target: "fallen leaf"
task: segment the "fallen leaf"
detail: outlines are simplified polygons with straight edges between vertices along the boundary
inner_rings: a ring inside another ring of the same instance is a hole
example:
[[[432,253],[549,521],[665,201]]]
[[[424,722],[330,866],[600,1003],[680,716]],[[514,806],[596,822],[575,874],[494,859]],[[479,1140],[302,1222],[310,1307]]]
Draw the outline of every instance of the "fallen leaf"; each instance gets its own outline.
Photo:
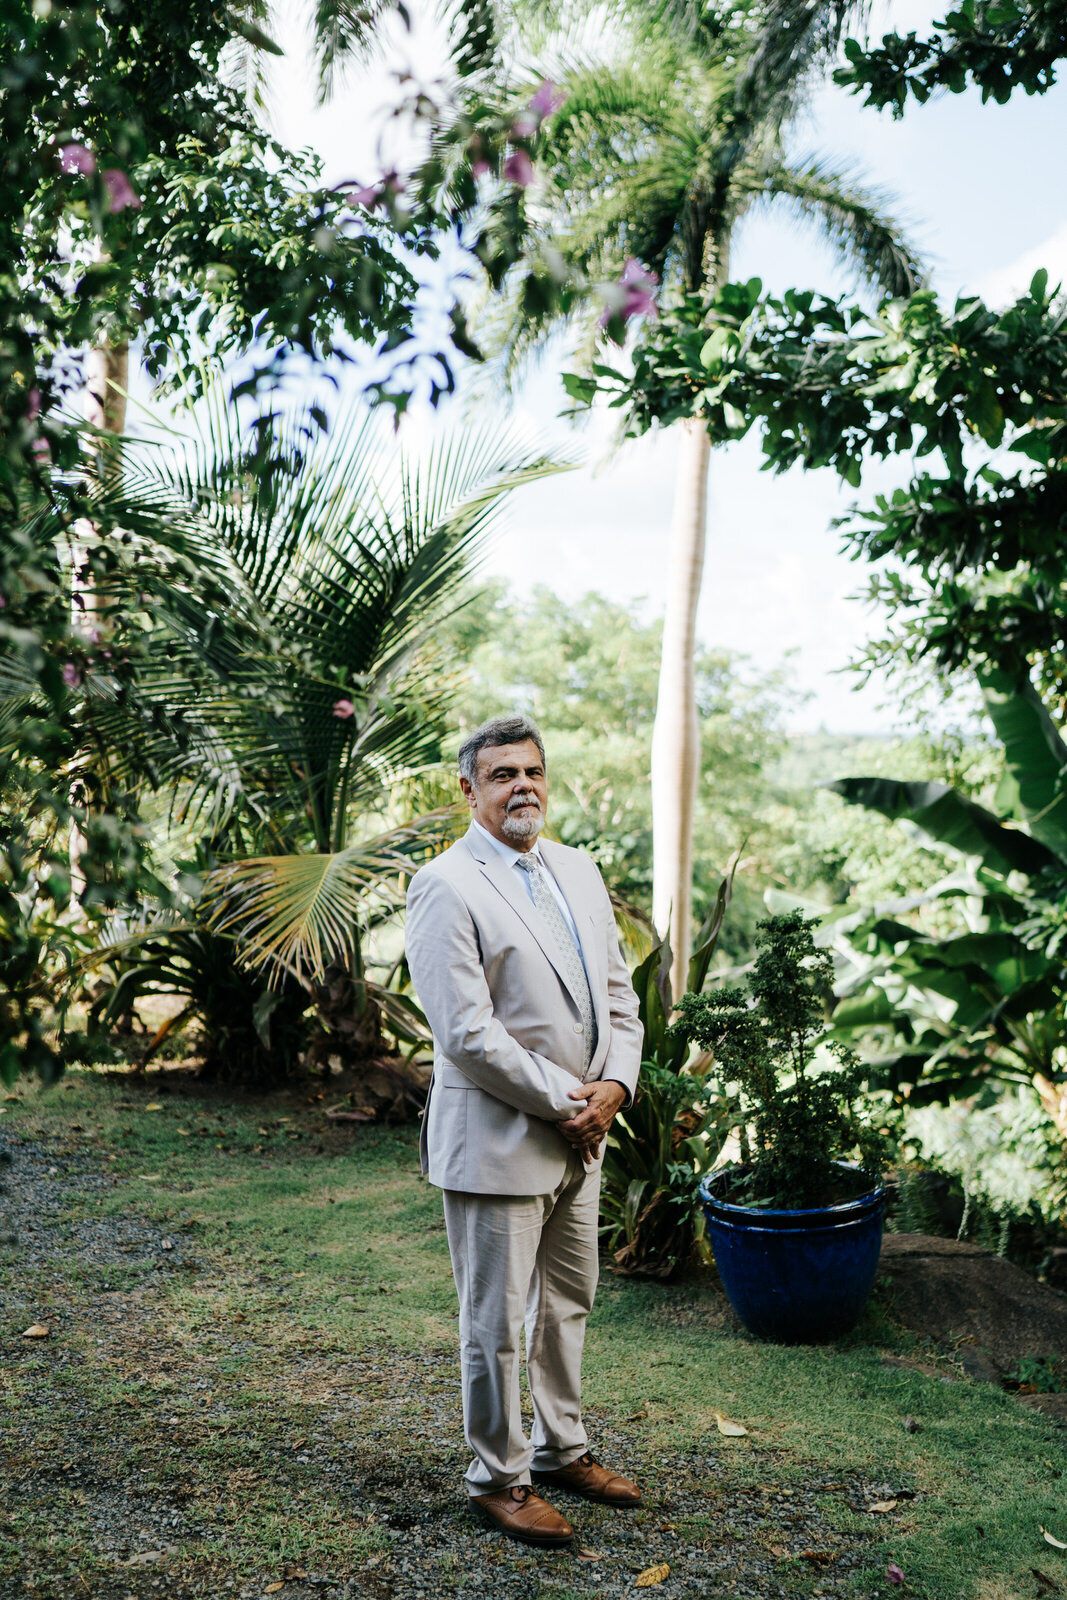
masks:
[[[660,1584],[669,1576],[670,1568],[669,1563],[661,1563],[643,1570],[634,1580],[635,1587],[649,1587]]]
[[[716,1411],[712,1413],[716,1419],[718,1431],[721,1435],[732,1437],[738,1437],[747,1435],[748,1430],[740,1424],[726,1418],[722,1413]]]
[[[137,1566],[155,1563],[163,1559],[164,1553],[161,1549],[133,1554],[126,1562],[126,1566]]]
[[[161,1181],[163,1177],[163,1173],[150,1173],[146,1174],[139,1174],[138,1178],[142,1181],[152,1182]]]
[[[867,1512],[871,1514],[882,1514],[891,1512],[897,1508],[898,1501],[895,1497],[891,1499],[875,1502],[866,1507]]]
[[[676,1525],[669,1522],[663,1522],[657,1526],[657,1532],[677,1532]]]
[[[595,1562],[604,1559],[604,1553],[584,1547],[578,1547],[576,1553],[578,1560]]]
[[[267,1594],[277,1593],[284,1588],[284,1581],[276,1581],[267,1585],[263,1592]]]
[[[246,1315],[242,1312],[238,1311],[234,1315],[232,1319],[234,1323],[242,1323],[246,1321]]]
[[[161,1242],[161,1249],[165,1251],[173,1251],[174,1247],[173,1241],[168,1238],[164,1238]]]
[[[799,1553],[799,1559],[804,1560],[814,1565],[823,1565],[832,1563],[836,1560],[836,1556],[833,1552],[818,1551],[809,1549]]]
[[[1053,1547],[1057,1549],[1067,1551],[1067,1543],[1065,1543],[1050,1533],[1041,1525],[1040,1530],[1046,1542]]]
[[[50,1333],[50,1326],[38,1323],[34,1323],[22,1333],[22,1337],[38,1339],[48,1337]]]
[[[772,1542],[769,1547],[772,1554],[779,1558],[789,1558],[791,1553],[786,1546]]]
[[[190,1129],[178,1128],[174,1131],[181,1136],[186,1137],[192,1137],[192,1133]]]
[[[897,1564],[890,1564],[886,1570],[886,1575],[888,1579],[892,1584],[897,1585],[903,1584],[905,1580],[903,1571]]]
[[[161,1112],[165,1107],[160,1103],[149,1103],[144,1108],[145,1112]]]
[[[307,1571],[299,1565],[286,1565],[283,1569],[283,1581],[292,1581],[304,1579],[308,1576]]]
[[[624,1419],[627,1423],[643,1419],[649,1417],[649,1403],[645,1400],[639,1410]]]
[[[1058,1592],[1058,1587],[1053,1580],[1052,1580],[1038,1569],[1031,1567],[1030,1570],[1032,1574],[1042,1587]]]

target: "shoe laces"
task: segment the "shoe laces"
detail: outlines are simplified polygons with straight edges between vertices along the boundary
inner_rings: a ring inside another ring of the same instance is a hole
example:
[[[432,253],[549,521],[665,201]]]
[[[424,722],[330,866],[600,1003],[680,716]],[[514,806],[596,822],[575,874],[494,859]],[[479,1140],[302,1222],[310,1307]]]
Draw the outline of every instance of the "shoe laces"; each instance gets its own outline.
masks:
[[[510,1495],[520,1505],[524,1504],[533,1492],[531,1484],[518,1484],[512,1486],[510,1490]]]

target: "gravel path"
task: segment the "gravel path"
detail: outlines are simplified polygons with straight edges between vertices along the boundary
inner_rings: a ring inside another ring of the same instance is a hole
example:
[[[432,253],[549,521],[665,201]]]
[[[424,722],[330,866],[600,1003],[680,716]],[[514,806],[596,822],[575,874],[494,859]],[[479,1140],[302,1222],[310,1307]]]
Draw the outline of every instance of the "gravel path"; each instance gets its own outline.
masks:
[[[848,1516],[893,1493],[892,1486],[855,1479],[781,1483],[776,1451],[753,1446],[740,1477],[736,1456],[708,1451],[660,1459],[640,1439],[592,1415],[597,1453],[644,1484],[648,1504],[628,1515],[554,1495],[580,1531],[576,1547],[562,1552],[535,1552],[486,1529],[463,1502],[458,1481],[467,1457],[460,1431],[457,1357],[445,1348],[417,1354],[384,1348],[370,1357],[317,1348],[314,1338],[277,1373],[277,1404],[249,1401],[249,1364],[269,1392],[274,1352],[256,1329],[208,1330],[195,1350],[168,1339],[166,1286],[194,1270],[198,1286],[225,1268],[137,1217],[84,1218],[79,1213],[118,1181],[80,1158],[52,1155],[38,1144],[8,1139],[12,1163],[0,1169],[6,1213],[0,1221],[0,1380],[8,1396],[0,1452],[0,1600],[94,1595],[99,1600],[201,1600],[279,1592],[285,1600],[429,1600],[458,1594],[473,1600],[581,1600],[635,1595],[634,1578],[657,1563],[671,1570],[650,1592],[670,1600],[778,1600],[801,1595],[855,1594],[855,1570],[885,1530],[883,1518],[859,1526]],[[286,1526],[298,1527],[306,1550],[308,1527],[320,1529],[321,1571],[285,1559]],[[258,1565],[254,1529],[275,1526],[274,1553]],[[21,1337],[43,1308],[52,1331],[46,1340]],[[293,1396],[304,1419],[295,1433]]]

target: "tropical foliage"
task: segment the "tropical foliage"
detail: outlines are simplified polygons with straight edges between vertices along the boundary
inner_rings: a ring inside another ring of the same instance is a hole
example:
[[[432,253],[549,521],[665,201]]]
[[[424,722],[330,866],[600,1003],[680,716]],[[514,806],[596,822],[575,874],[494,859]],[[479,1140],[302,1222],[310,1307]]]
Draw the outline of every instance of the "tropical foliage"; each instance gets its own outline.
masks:
[[[901,116],[910,97],[921,104],[939,91],[959,93],[972,84],[980,89],[983,100],[1004,103],[1018,88],[1029,94],[1044,94],[1057,81],[1057,66],[1067,55],[1067,7],[1059,0],[963,0],[922,39],[913,30],[907,34],[887,33],[876,47],[849,40],[844,47],[847,64],[834,73],[837,82],[865,94],[865,104],[890,108],[895,116]],[[793,8],[789,0],[780,7],[783,12]]]
[[[869,1186],[887,1163],[888,1137],[872,1123],[865,1101],[864,1073],[856,1053],[826,1032],[826,1012],[833,981],[833,958],[815,944],[816,921],[796,911],[772,917],[759,925],[748,990],[726,985],[682,996],[673,1033],[713,1054],[716,1075],[736,1120],[741,1163],[732,1173],[728,1196],[735,1203],[804,1209],[843,1199],[841,1163],[854,1156],[860,1165],[855,1181]],[[821,1070],[816,1069],[817,1049],[825,1057]]]
[[[632,974],[643,1032],[642,1071],[632,1105],[617,1115],[609,1135],[602,1171],[601,1233],[617,1272],[669,1280],[691,1260],[695,1251],[705,1255],[704,1220],[698,1194],[699,1182],[720,1154],[728,1130],[725,1099],[711,1084],[708,1057],[691,1058],[688,1040],[670,1025],[674,1002],[671,984],[672,952],[668,943],[658,940]],[[688,969],[688,987],[696,994],[703,989],[730,902],[737,859],[719,885],[714,906],[700,931]]]
[[[401,774],[439,758],[449,674],[430,649],[434,627],[454,603],[473,551],[507,490],[551,469],[537,452],[468,432],[420,462],[397,457],[376,425],[353,407],[323,433],[306,416],[264,417],[247,434],[220,400],[209,413],[211,434],[188,450],[124,452],[121,480],[123,550],[95,591],[93,613],[105,633],[80,656],[69,693],[83,735],[69,777],[95,796],[122,787],[133,803],[152,791],[167,798],[171,819],[201,841],[177,891],[186,917],[176,928],[166,914],[101,952],[119,977],[101,1016],[119,1016],[137,993],[178,993],[208,1021],[209,1055],[240,1012],[249,1044],[271,1045],[267,1020],[287,996],[324,1005],[323,991],[346,971],[368,1026],[354,1039],[335,1026],[337,1049],[375,1047],[381,1022],[361,962],[367,927],[398,908],[406,872],[452,828],[447,815],[383,833],[390,788]],[[110,619],[126,612],[140,616],[135,693],[120,693],[109,671]],[[17,681],[9,687],[8,736],[34,698]],[[225,971],[248,968],[245,1003],[235,1006]],[[106,481],[91,502],[120,517]],[[205,1018],[204,993],[225,999]],[[387,1001],[395,1025],[409,1006]]]
[[[984,680],[986,704],[1005,749],[1005,771],[997,793],[999,816],[943,784],[894,782],[886,779],[847,779],[830,785],[846,800],[908,823],[942,852],[952,870],[924,895],[850,912],[825,926],[841,964],[833,1036],[866,1044],[874,1080],[915,1104],[971,1094],[992,1080],[1023,1082],[1036,1089],[1047,1114],[1067,1142],[1067,1021],[1064,1010],[1067,978],[1067,922],[1062,911],[1067,875],[1067,748],[1030,684],[990,672]],[[915,914],[933,904],[952,906],[956,928],[950,935],[931,933],[916,925]]]

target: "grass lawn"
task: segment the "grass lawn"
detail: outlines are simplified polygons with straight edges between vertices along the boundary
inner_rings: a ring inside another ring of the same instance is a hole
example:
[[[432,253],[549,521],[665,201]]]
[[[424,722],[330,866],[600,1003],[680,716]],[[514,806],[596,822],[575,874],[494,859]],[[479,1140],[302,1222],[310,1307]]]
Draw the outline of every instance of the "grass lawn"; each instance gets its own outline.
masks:
[[[0,1252],[4,1424],[0,1462],[0,1595],[115,1600],[236,1595],[426,1597],[447,1594],[573,1600],[629,1594],[646,1568],[670,1568],[650,1591],[665,1597],[922,1596],[935,1600],[1015,1600],[1067,1591],[1067,1555],[1043,1541],[1041,1525],[1067,1541],[1064,1431],[989,1385],[973,1382],[892,1325],[877,1294],[856,1336],[832,1348],[794,1349],[762,1345],[736,1332],[711,1275],[665,1288],[604,1276],[589,1331],[585,1369],[590,1440],[606,1461],[642,1481],[647,1505],[629,1516],[555,1497],[580,1528],[576,1549],[539,1553],[487,1533],[463,1501],[455,1300],[438,1195],[418,1177],[415,1131],[328,1124],[315,1091],[237,1102],[172,1079],[117,1079],[76,1072],[50,1091],[22,1085],[5,1101],[0,1136],[12,1149],[11,1200],[34,1208]],[[719,1434],[716,1411],[746,1426],[744,1438]],[[32,1322],[49,1327],[47,1338],[23,1337]]]

